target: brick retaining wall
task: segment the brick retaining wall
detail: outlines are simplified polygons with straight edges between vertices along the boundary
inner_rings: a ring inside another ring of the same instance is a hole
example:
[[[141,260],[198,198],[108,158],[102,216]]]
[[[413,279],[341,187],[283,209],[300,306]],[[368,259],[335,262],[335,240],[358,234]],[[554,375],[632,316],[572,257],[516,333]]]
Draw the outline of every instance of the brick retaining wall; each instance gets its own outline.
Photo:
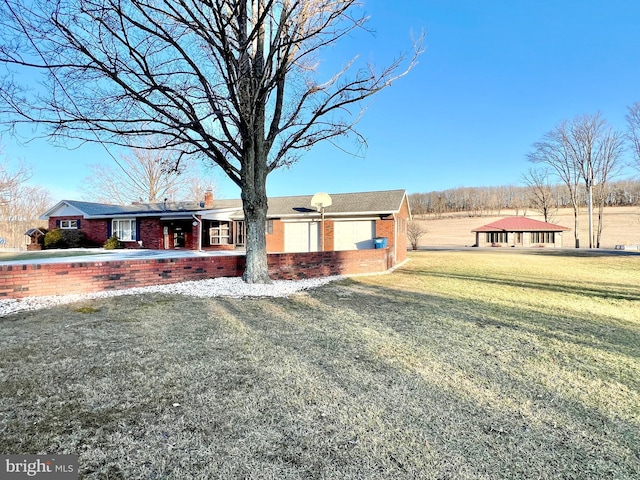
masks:
[[[149,259],[84,262],[50,263],[0,266],[0,298],[20,298],[34,296],[70,294],[113,290],[219,277],[242,276],[246,257],[237,255],[224,256],[193,257],[166,259]],[[270,274],[273,279],[299,279],[333,275],[383,272],[391,268],[392,259],[388,248],[374,250],[273,254],[267,255]]]

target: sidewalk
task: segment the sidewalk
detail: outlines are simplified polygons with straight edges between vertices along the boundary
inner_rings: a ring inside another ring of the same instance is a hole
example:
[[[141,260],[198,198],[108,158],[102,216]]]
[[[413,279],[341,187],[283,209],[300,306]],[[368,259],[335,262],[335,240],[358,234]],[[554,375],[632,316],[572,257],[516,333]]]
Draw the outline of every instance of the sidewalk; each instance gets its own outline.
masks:
[[[244,250],[206,251],[186,250],[163,250],[129,249],[108,250],[100,249],[92,249],[89,251],[97,253],[88,253],[84,255],[65,256],[44,258],[40,257],[35,257],[32,259],[27,259],[4,261],[0,261],[0,265],[21,265],[65,263],[100,262],[125,260],[148,259],[180,258],[199,257],[230,256],[246,255]],[[66,251],[71,252],[77,252],[85,250],[83,249],[71,249]],[[63,250],[51,250],[51,252],[66,252]]]

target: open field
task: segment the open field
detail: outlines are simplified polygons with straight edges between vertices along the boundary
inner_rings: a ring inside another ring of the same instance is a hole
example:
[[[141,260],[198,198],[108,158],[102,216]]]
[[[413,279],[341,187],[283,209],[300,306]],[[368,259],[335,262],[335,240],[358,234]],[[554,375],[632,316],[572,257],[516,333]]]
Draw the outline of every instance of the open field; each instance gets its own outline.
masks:
[[[79,453],[82,479],[640,479],[640,255],[573,255],[571,251],[474,250],[461,252],[419,252],[393,274],[353,278],[283,299],[190,298],[156,294],[118,297],[0,318],[0,451],[6,453]]]
[[[420,246],[448,245],[453,246],[472,246],[475,242],[475,234],[470,230],[506,217],[516,215],[516,211],[504,210],[500,215],[484,217],[470,217],[463,214],[435,219],[418,220],[422,222],[427,230],[427,234],[420,241]],[[613,248],[617,245],[640,245],[640,207],[610,207],[605,210],[603,226],[602,248]],[[575,246],[573,229],[574,225],[572,209],[563,209],[556,214],[552,222],[572,229],[563,233],[563,246],[570,248]],[[581,247],[588,247],[588,218],[585,210],[579,217]],[[526,216],[538,220],[545,220],[542,216],[529,209]],[[597,221],[594,216],[594,229]],[[518,212],[521,216],[523,211]]]

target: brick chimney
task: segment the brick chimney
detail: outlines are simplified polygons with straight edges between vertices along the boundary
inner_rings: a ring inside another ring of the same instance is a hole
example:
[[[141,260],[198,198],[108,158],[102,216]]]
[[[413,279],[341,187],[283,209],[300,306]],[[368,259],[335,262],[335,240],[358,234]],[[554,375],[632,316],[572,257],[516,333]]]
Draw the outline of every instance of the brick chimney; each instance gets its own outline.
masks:
[[[213,208],[213,194],[212,190],[207,190],[204,195],[204,208],[210,209]]]

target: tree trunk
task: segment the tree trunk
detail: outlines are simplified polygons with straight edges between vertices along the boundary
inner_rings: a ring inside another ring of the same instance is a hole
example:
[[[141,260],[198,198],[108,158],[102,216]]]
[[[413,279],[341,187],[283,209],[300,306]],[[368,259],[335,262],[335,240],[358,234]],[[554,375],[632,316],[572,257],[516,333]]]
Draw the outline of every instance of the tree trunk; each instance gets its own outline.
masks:
[[[598,208],[598,222],[597,231],[596,248],[600,249],[601,243],[601,238],[603,227],[603,209],[604,207],[601,203]]]
[[[574,230],[575,244],[575,248],[580,248],[579,231],[579,208],[574,202]]]
[[[588,213],[588,220],[589,242],[589,248],[593,248],[594,231],[593,230],[593,188],[591,184],[587,184],[587,191]]]
[[[265,228],[268,206],[268,201],[266,188],[267,170],[266,154],[262,136],[263,131],[260,127],[263,123],[257,122],[258,127],[253,129],[254,136],[245,143],[243,166],[241,177],[242,184],[241,189],[241,195],[246,225],[246,265],[242,280],[248,283],[271,283],[268,271]],[[257,115],[259,120],[263,120],[264,116]]]
[[[268,206],[266,183],[268,173],[267,162],[267,153],[265,149],[264,130],[265,112],[264,103],[259,102],[253,105],[254,111],[253,123],[249,127],[245,139],[243,151],[243,166],[241,174],[241,194],[246,225],[246,265],[243,277],[244,282],[266,284],[271,283],[268,271],[265,228]]]
[[[248,283],[271,283],[268,271],[266,245],[265,227],[267,210],[267,198],[265,185],[264,182],[261,189],[255,188],[250,193],[244,194],[248,189],[243,189],[242,200],[243,198],[243,208],[246,225],[246,266],[243,276],[243,280]]]

